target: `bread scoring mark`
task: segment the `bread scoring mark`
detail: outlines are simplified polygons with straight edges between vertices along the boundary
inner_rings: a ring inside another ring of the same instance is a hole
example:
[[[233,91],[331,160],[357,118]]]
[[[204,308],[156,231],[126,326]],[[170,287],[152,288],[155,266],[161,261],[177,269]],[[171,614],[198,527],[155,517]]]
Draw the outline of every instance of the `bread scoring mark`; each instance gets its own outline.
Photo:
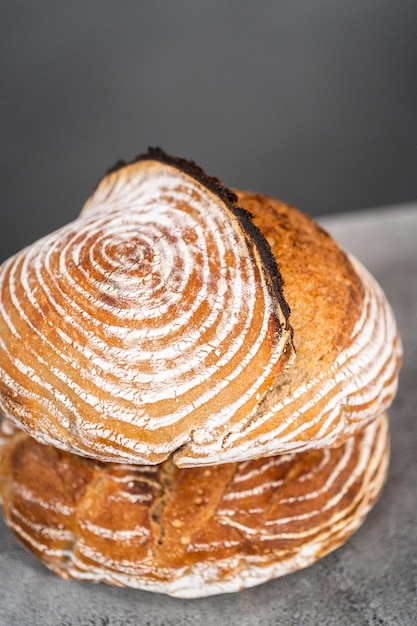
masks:
[[[319,448],[334,445],[341,434],[350,436],[373,419],[376,412],[383,412],[389,405],[395,395],[398,383],[397,374],[402,351],[393,312],[377,282],[357,260],[349,257],[364,286],[364,304],[362,312],[354,327],[349,347],[340,352],[334,363],[317,377],[290,389],[286,385],[280,390],[278,378],[276,392],[268,395],[268,402],[263,403],[261,412],[244,423],[244,427],[231,430],[217,446],[195,439],[183,449],[177,463],[185,468],[201,464],[205,458],[214,463],[240,461],[252,455],[264,456],[276,453],[277,449],[284,453],[315,447]]]
[[[301,397],[307,390],[314,393],[309,402],[305,402],[301,410],[293,409],[289,420],[271,434],[271,438],[278,435],[283,442],[294,439],[320,420],[323,424],[318,432],[318,438],[323,439],[330,445],[332,441],[327,437],[330,431],[337,435],[338,428],[334,429],[334,422],[342,417],[343,422],[341,426],[349,430],[349,422],[354,427],[355,422],[364,423],[367,417],[372,418],[375,413],[375,402],[380,396],[381,388],[387,387],[391,398],[395,393],[397,383],[393,376],[398,367],[401,349],[397,339],[397,330],[392,310],[378,284],[359,262],[352,258],[351,260],[364,285],[365,291],[363,311],[355,326],[350,346],[341,353],[327,371],[318,378],[311,381],[297,390],[296,396]],[[322,409],[321,414],[312,421],[305,421],[302,417],[307,411],[321,402],[324,398],[328,398]],[[284,434],[294,422],[300,422],[292,437]],[[272,407],[272,411],[280,411],[282,406],[292,403],[287,400]],[[383,404],[379,408],[382,412],[387,406]],[[340,407],[344,407],[344,414],[340,415]],[[382,403],[387,401],[386,397],[382,396]],[[270,419],[270,412],[264,419]],[[329,414],[327,420],[322,418]]]
[[[123,171],[119,180],[104,180],[79,219],[23,251],[3,266],[3,288],[9,295],[0,305],[0,315],[8,329],[8,337],[1,341],[3,386],[19,392],[22,406],[31,405],[30,415],[22,418],[23,426],[43,441],[105,460],[120,459],[121,452],[127,462],[145,462],[154,456],[155,462],[186,443],[191,434],[183,422],[193,415],[198,423],[209,412],[214,430],[246,406],[248,414],[254,411],[283,362],[291,359],[286,315],[271,296],[271,280],[263,265],[258,241],[255,246],[228,203],[222,206],[218,196],[209,193],[202,185],[179,174],[176,169],[151,166],[151,170]],[[183,430],[172,438],[176,447],[162,442],[159,431],[173,427]],[[245,388],[237,389],[237,378],[244,372],[253,371]],[[120,439],[121,421],[137,427]],[[29,337],[24,350],[16,351],[14,340]],[[155,431],[154,442],[146,435],[142,444],[140,430]],[[92,435],[98,440],[108,438],[107,447],[93,444]],[[47,420],[52,412],[58,427]]]
[[[254,245],[261,262],[266,270],[266,277],[277,312],[282,312],[287,321],[291,310],[284,298],[282,290],[283,284],[282,278],[274,255],[269,244],[259,229],[254,223],[250,212],[241,207],[237,206],[238,198],[235,192],[224,186],[218,178],[208,175],[193,161],[171,156],[158,147],[149,147],[147,153],[139,155],[131,162],[119,161],[108,171],[108,175],[140,162],[155,161],[178,170],[182,174],[189,176],[220,199],[239,222],[250,245]],[[108,176],[111,189],[115,184],[114,177]]]

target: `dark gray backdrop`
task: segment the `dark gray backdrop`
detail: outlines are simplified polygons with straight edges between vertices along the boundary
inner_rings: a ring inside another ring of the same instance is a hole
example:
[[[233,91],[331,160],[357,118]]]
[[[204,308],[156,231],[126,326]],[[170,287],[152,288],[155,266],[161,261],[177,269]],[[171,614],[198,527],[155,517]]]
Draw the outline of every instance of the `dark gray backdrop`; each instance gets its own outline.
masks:
[[[210,173],[219,176],[227,185],[266,192],[290,201],[312,215],[399,203],[417,199],[417,3],[413,0],[327,0],[223,1],[97,0],[0,0],[0,115],[0,261],[28,243],[74,218],[102,173],[119,158],[129,159],[149,145],[160,145],[174,154],[194,159]]]

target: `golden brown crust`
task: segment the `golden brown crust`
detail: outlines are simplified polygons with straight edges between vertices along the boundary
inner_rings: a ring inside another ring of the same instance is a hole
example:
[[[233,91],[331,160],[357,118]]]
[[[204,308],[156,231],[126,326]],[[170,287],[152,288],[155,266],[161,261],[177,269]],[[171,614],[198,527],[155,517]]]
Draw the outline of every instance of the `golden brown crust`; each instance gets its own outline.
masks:
[[[38,440],[104,461],[155,464],[171,456],[179,467],[225,463],[296,450],[339,445],[388,407],[395,393],[402,351],[392,311],[376,281],[309,217],[276,200],[253,193],[229,193],[214,179],[206,178],[194,164],[184,169],[182,161],[151,153],[131,164],[124,164],[106,176],[87,203],[79,220],[21,253],[0,268],[0,408]],[[291,310],[289,327],[287,302]]]
[[[291,330],[287,322],[288,308],[283,297],[277,264],[268,245],[246,211],[235,206],[233,194],[228,194],[211,180],[195,174],[195,167],[179,169],[178,160],[156,160],[151,156],[112,172],[103,179],[77,220],[17,254],[0,267],[0,408],[38,440],[102,460],[136,463],[158,463],[183,446],[198,432],[227,430],[227,424],[254,413],[279,372],[291,363],[293,356]]]
[[[146,167],[146,162],[150,163],[152,168],[152,162],[165,165],[178,170],[180,174],[191,177],[212,193],[216,195],[238,221],[246,235],[250,247],[256,247],[266,270],[265,274],[273,296],[283,311],[287,320],[289,315],[289,308],[282,294],[282,279],[277,264],[276,259],[262,233],[253,222],[250,212],[238,205],[238,195],[232,190],[228,188],[217,178],[209,175],[199,166],[194,161],[170,155],[158,147],[149,147],[147,152],[139,155],[132,162],[119,161],[110,169],[100,182],[97,188],[114,184],[112,178],[117,180],[121,169],[123,176],[138,164]],[[87,211],[94,195],[84,205],[83,212]]]
[[[338,353],[342,351],[350,344],[354,327],[361,314],[364,304],[364,285],[346,254],[328,233],[309,217],[292,207],[267,196],[241,192],[238,201],[253,214],[255,224],[260,228],[270,245],[285,276],[285,292],[287,300],[291,303],[292,319],[296,322],[297,334],[294,340],[297,351],[306,362],[306,370],[305,379],[313,378],[319,370],[323,362],[333,363]]]
[[[224,462],[246,458],[340,444],[389,407],[396,392],[402,353],[401,343],[392,311],[379,285],[359,263],[343,250],[313,219],[294,208],[270,197],[249,192],[237,192],[239,203],[252,214],[254,221],[269,243],[278,263],[284,281],[283,292],[291,310],[290,320],[296,357],[292,365],[277,376],[257,413],[221,434],[221,447],[215,455],[211,447],[192,442],[177,453],[176,461],[179,466],[190,466],[197,463]]]
[[[0,489],[6,521],[20,540],[51,569],[61,576],[135,587],[190,597],[237,590],[309,565],[343,543],[361,523],[378,496],[386,475],[388,456],[388,419],[383,415],[338,449],[311,451],[206,468],[179,469],[169,460],[160,465],[142,467],[100,463],[39,444],[22,432],[7,436],[0,452]]]

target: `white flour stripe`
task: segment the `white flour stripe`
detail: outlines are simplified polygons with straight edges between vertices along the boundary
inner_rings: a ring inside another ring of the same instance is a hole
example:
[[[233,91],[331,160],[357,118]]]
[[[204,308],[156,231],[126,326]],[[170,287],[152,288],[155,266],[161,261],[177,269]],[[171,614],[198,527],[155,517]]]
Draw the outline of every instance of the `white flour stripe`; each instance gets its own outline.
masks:
[[[71,507],[61,502],[57,498],[52,498],[48,501],[40,497],[40,496],[24,485],[20,483],[15,483],[14,487],[20,498],[40,507],[46,510],[56,512],[68,517],[72,516],[74,511],[73,507]]]
[[[80,527],[87,530],[91,533],[100,537],[117,541],[126,541],[137,540],[146,541],[150,535],[149,529],[142,526],[137,526],[131,529],[122,530],[105,528],[97,525],[87,520],[83,520],[79,520]]]
[[[39,535],[47,539],[51,540],[69,542],[73,542],[75,538],[74,534],[69,530],[60,527],[46,526],[43,522],[42,524],[34,522],[33,519],[22,514],[20,510],[13,506],[9,510],[10,519],[13,519],[14,529],[21,528],[23,526],[18,525],[16,520],[18,520],[27,527]]]
[[[281,478],[280,480],[264,482],[262,484],[247,490],[235,491],[228,492],[223,496],[222,501],[229,501],[241,499],[249,497],[254,497],[260,494],[265,492],[276,488],[280,486],[285,482]]]

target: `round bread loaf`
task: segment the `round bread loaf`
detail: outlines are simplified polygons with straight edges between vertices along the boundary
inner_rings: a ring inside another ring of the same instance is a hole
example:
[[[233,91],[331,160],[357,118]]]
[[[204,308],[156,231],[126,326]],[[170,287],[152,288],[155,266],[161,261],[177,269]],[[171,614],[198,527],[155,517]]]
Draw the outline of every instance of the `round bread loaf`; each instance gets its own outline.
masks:
[[[23,432],[4,426],[0,452],[0,492],[6,521],[19,540],[46,565],[62,577],[138,588],[188,598],[240,590],[308,566],[345,542],[363,521],[383,486],[388,464],[388,424],[386,416],[381,416],[338,448],[315,450],[217,466],[179,469],[170,459],[159,465],[137,466],[98,462],[40,444]]]
[[[238,197],[191,163],[175,159],[156,149],[131,164],[120,164],[102,180],[77,220],[15,255],[0,268],[0,409],[37,440],[103,461],[153,465],[173,456],[174,463],[181,467],[241,461],[258,456],[339,444],[387,408],[395,392],[401,351],[394,316],[379,286],[360,265],[348,257],[313,220],[271,199],[245,193]]]

